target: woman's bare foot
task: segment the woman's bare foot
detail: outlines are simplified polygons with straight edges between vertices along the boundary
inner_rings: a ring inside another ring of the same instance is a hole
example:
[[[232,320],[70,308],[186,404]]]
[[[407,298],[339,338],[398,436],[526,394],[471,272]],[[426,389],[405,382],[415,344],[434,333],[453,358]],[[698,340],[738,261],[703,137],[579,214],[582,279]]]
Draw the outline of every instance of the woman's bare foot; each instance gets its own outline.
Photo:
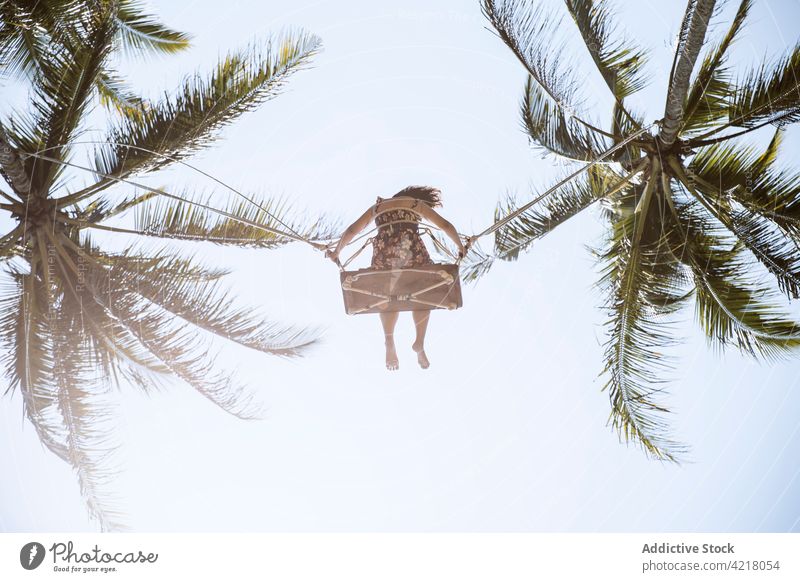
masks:
[[[386,341],[386,366],[387,370],[393,371],[399,369],[399,361],[394,343]]]
[[[412,348],[417,354],[418,361],[419,365],[422,369],[426,369],[431,365],[427,357],[424,349],[424,345],[415,342],[412,346]]]

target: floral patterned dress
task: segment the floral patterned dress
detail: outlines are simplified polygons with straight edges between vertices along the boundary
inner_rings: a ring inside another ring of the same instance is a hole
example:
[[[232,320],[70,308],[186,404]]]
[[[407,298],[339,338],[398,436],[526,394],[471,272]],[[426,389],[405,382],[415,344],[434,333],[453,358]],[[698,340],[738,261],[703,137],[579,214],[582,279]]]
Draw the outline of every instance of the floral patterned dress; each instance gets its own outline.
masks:
[[[371,267],[377,269],[395,269],[413,267],[432,264],[433,262],[419,234],[418,226],[420,219],[417,213],[409,209],[397,209],[381,212],[379,207],[383,199],[378,198],[375,208],[375,221],[378,231],[372,239],[373,253]],[[420,201],[416,200],[411,208],[415,208]]]

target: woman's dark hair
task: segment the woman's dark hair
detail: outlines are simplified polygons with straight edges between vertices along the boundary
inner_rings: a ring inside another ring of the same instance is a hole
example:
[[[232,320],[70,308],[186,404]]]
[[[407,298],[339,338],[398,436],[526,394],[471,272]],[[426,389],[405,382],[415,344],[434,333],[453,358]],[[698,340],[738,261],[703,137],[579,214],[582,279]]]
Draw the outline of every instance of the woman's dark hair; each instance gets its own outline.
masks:
[[[393,196],[393,198],[404,197],[414,198],[422,201],[433,207],[437,207],[442,205],[441,198],[441,191],[437,188],[425,186],[408,186]]]

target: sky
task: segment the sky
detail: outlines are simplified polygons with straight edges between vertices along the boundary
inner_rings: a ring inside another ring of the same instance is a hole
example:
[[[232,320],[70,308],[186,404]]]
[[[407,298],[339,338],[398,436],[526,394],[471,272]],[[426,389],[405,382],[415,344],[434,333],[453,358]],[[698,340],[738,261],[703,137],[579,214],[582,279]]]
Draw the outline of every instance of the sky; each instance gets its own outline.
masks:
[[[666,399],[675,436],[692,448],[687,462],[677,465],[648,460],[638,447],[622,445],[607,423],[610,406],[601,375],[605,316],[590,248],[601,244],[603,229],[596,210],[583,213],[536,244],[518,262],[497,264],[478,284],[465,286],[463,309],[432,314],[428,343],[431,369],[420,371],[410,350],[414,330],[408,315],[401,317],[397,334],[401,369],[393,374],[383,370],[383,340],[377,317],[344,315],[337,268],[308,247],[293,245],[275,251],[193,247],[204,263],[231,268],[228,283],[244,305],[256,305],[275,320],[324,328],[324,341],[305,358],[288,362],[219,343],[219,366],[237,372],[268,410],[263,420],[247,422],[232,418],[179,381],[148,396],[122,384],[117,395],[116,491],[131,530],[145,531],[800,531],[800,367],[798,360],[764,365],[733,351],[721,354],[708,347],[690,308],[674,332],[685,341],[672,353],[677,363]],[[191,163],[244,192],[288,198],[298,210],[352,221],[379,196],[388,196],[410,184],[434,184],[444,192],[443,214],[463,232],[478,232],[490,223],[496,201],[512,191],[525,201],[564,174],[563,166],[529,148],[517,114],[525,74],[508,49],[487,29],[477,1],[232,1],[225,2],[149,2],[166,23],[193,34],[193,48],[180,56],[122,63],[125,74],[149,96],[177,86],[184,75],[209,69],[219,56],[280,31],[302,29],[321,36],[324,48],[309,67],[292,78],[282,94],[224,130],[212,148],[192,158]],[[71,469],[42,448],[24,417],[18,394],[0,399],[0,467],[0,531],[92,531]],[[650,121],[660,118],[682,2],[618,2],[621,31],[650,50],[651,85],[630,101]],[[735,47],[731,63],[740,68],[795,45],[800,1],[756,2],[749,25]],[[569,57],[594,118],[608,124],[611,103],[599,76],[578,48]],[[179,167],[156,176],[148,183],[210,194],[221,206],[233,195],[197,173]],[[720,35],[737,2],[726,5],[710,35]],[[131,241],[122,235],[97,236],[106,246],[120,249]],[[786,153],[800,145],[797,127],[787,130]]]

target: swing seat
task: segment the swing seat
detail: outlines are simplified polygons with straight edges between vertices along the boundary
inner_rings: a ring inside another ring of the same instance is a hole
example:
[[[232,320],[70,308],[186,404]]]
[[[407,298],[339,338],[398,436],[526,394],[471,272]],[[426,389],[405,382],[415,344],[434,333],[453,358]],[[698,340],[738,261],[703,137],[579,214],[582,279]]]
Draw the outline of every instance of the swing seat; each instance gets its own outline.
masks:
[[[462,306],[462,300],[458,264],[433,264],[418,267],[397,269],[363,269],[355,271],[342,271],[340,275],[346,313],[349,315],[406,311],[417,311],[439,309],[456,309]]]

